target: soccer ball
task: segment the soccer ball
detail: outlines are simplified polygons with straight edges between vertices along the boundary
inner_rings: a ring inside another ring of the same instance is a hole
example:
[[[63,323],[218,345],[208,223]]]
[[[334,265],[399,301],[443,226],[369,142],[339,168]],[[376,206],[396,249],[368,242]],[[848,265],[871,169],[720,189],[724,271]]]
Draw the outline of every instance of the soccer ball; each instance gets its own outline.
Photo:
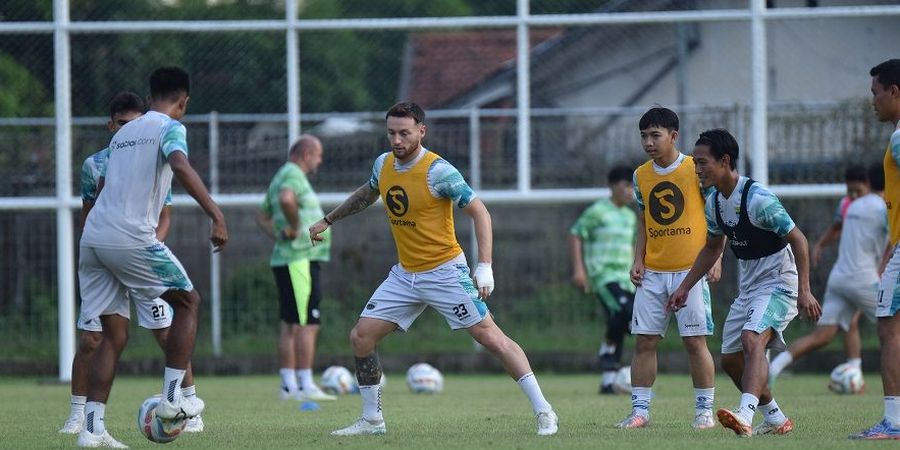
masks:
[[[168,443],[174,441],[181,433],[185,427],[186,423],[186,419],[177,419],[175,420],[163,419],[156,416],[156,409],[161,399],[160,395],[154,395],[143,402],[138,411],[137,420],[137,425],[140,432],[149,440],[156,443]]]
[[[863,392],[864,388],[864,381],[862,372],[859,368],[852,366],[847,363],[843,363],[835,367],[831,372],[828,386],[829,390],[838,394],[857,394]]]
[[[624,366],[617,371],[612,385],[613,391],[619,394],[631,394],[632,387],[631,382],[631,366]]]
[[[440,371],[429,364],[425,363],[416,363],[408,369],[406,376],[407,385],[412,392],[417,393],[425,393],[432,394],[441,392],[443,389],[443,377]]]
[[[336,395],[341,395],[353,393],[358,391],[357,380],[347,368],[340,366],[329,366],[322,374],[320,381],[321,388],[328,393]]]

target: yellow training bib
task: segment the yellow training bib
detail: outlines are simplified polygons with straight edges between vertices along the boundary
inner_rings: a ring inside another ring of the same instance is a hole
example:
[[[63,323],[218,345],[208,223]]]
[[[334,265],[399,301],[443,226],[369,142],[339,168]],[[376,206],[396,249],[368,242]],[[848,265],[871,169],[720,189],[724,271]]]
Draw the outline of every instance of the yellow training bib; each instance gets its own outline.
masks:
[[[706,240],[705,202],[701,192],[692,157],[687,156],[674,171],[665,175],[658,175],[653,168],[653,162],[649,161],[638,168],[636,172],[637,181],[644,206],[643,216],[645,222],[646,250],[644,262],[647,269],[662,272],[676,272],[690,269]]]
[[[401,265],[407,270],[413,272],[423,272],[434,268],[458,256],[463,251],[456,240],[451,199],[435,198],[429,190],[427,177],[428,171],[434,161],[440,157],[436,154],[429,151],[408,171],[400,173],[394,167],[395,156],[390,152],[385,159],[379,178],[379,190],[388,218]]]
[[[900,239],[900,205],[900,169],[892,156],[890,144],[888,144],[883,162],[884,170],[884,199],[887,206],[888,222],[888,231],[891,245],[896,245]]]

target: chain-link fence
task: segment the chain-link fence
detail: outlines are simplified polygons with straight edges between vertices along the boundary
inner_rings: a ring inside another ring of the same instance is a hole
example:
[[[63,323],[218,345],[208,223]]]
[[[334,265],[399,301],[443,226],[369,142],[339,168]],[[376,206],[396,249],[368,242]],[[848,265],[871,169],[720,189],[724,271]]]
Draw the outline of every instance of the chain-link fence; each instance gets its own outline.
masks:
[[[0,298],[0,357],[7,359],[53,359],[59,350],[59,256],[58,233],[65,233],[52,212],[78,203],[57,196],[59,142],[55,104],[65,94],[71,100],[71,166],[64,178],[76,194],[81,160],[109,143],[105,116],[110,98],[121,89],[146,95],[146,76],[158,65],[179,65],[190,71],[193,83],[187,124],[191,162],[224,204],[232,241],[218,263],[211,264],[206,243],[207,221],[192,202],[179,197],[169,242],[205,299],[204,324],[222,313],[218,326],[202,326],[199,353],[272,353],[277,320],[274,284],[267,265],[271,245],[256,228],[255,206],[298,129],[321,136],[326,159],[312,183],[330,205],[368,179],[374,158],[385,149],[382,112],[396,100],[416,100],[429,111],[427,145],[458,167],[486,201],[494,216],[496,293],[490,304],[500,323],[532,351],[593,351],[601,333],[597,304],[569,287],[568,227],[591,198],[604,194],[605,176],[611,166],[644,162],[636,121],[654,103],[676,108],[681,118],[680,148],[688,152],[700,130],[727,127],[742,144],[741,170],[748,175],[764,165],[770,185],[804,187],[808,197],[785,199],[786,206],[810,239],[816,238],[830,220],[846,166],[879,160],[889,128],[875,121],[868,101],[869,67],[892,56],[899,34],[895,2],[716,0],[654,0],[354,1],[307,0],[294,2],[234,0],[229,2],[72,0],[69,6],[70,90],[56,91],[54,1],[11,0],[0,4]],[[326,282],[321,348],[324,353],[347,353],[346,335],[360,308],[397,258],[379,205],[335,228],[332,262],[322,271]],[[429,315],[406,337],[389,341],[386,348],[401,351],[457,351],[471,348],[465,336],[450,336],[436,315]],[[752,6],[763,3],[765,71],[756,74]],[[736,290],[733,262],[725,281],[714,290],[719,318]],[[135,332],[130,354],[156,354],[148,334]],[[457,222],[459,238],[470,255],[474,252],[467,216]],[[823,290],[827,264],[815,273],[815,290]],[[757,136],[765,136],[764,159],[757,159]],[[760,76],[767,104],[754,100]],[[764,105],[766,114],[761,124],[753,114]],[[519,60],[528,57],[524,79]]]

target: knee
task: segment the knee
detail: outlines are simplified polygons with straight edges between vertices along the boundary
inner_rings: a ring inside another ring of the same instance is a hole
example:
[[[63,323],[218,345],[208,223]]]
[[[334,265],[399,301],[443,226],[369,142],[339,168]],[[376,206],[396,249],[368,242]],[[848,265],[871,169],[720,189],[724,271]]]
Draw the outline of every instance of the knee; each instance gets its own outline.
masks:
[[[201,298],[199,294],[196,290],[186,291],[175,290],[168,293],[163,297],[173,308],[178,307],[193,312],[198,311],[201,303]]]
[[[683,338],[683,341],[687,352],[692,356],[704,354],[709,352],[707,345],[705,336],[692,336]]]
[[[104,333],[103,339],[108,341],[112,346],[117,353],[121,352],[125,347],[129,338],[128,329],[121,330],[123,331],[108,334]]]
[[[897,339],[897,327],[894,326],[895,319],[891,318],[879,318],[877,326],[877,332],[882,348],[893,340]]]
[[[350,340],[353,351],[357,354],[361,354],[363,353],[367,354],[374,350],[376,343],[373,336],[369,335],[357,325],[350,331]]]
[[[85,331],[81,333],[79,344],[79,352],[86,356],[94,354],[102,342],[103,336],[101,332],[89,332]]]
[[[760,336],[753,333],[745,332],[741,337],[744,359],[747,360],[754,359],[760,357],[764,357],[765,347],[764,343],[760,338]]]
[[[473,338],[477,341],[489,351],[494,354],[502,354],[508,351],[512,343],[512,341],[503,333],[498,329],[490,329],[480,330],[476,333],[472,333]]]
[[[637,335],[635,342],[635,353],[648,353],[655,352],[660,338],[659,336]]]

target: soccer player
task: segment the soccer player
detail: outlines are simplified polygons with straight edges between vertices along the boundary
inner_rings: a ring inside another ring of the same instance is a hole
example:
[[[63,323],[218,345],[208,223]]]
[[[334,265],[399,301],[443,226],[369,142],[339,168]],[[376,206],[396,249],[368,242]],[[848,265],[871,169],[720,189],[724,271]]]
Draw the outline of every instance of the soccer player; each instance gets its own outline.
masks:
[[[104,337],[92,360],[84,428],[78,438],[79,447],[126,447],[111,436],[104,426],[105,407],[115,374],[116,363],[127,340],[128,319],[116,314],[128,300],[126,292],[133,291],[143,298],[160,297],[172,307],[174,315],[168,335],[162,397],[156,410],[156,415],[167,420],[195,417],[202,412],[205,403],[196,396],[185,396],[182,391],[182,381],[190,361],[197,329],[197,317],[200,300],[180,262],[156,236],[158,221],[173,174],[212,220],[210,241],[214,251],[222,250],[228,239],[224,216],[187,160],[186,128],[177,121],[185,115],[191,83],[188,74],[179,68],[165,67],[155,70],[150,77],[150,111],[122,127],[113,137],[109,146],[110,153],[100,194],[86,221],[80,244],[79,277],[82,300],[81,323],[100,320]]]
[[[861,166],[850,167],[845,174],[849,197],[854,200],[843,210],[836,213],[836,222],[840,230],[840,242],[838,258],[829,275],[824,296],[822,315],[814,331],[795,342],[771,362],[769,375],[770,383],[792,362],[830,342],[839,330],[844,331],[849,365],[858,369],[862,366],[857,323],[861,313],[874,322],[877,286],[880,274],[879,268],[887,241],[887,221],[886,206],[881,196],[884,184],[883,167],[879,164],[873,166],[869,173]],[[813,251],[813,264],[817,259],[818,251]]]
[[[702,247],[705,228],[703,216],[703,195],[694,167],[694,160],[676,149],[679,125],[678,116],[668,108],[653,107],[640,118],[639,127],[642,145],[651,160],[640,166],[633,174],[634,193],[640,212],[637,216],[638,230],[630,279],[637,286],[630,332],[635,335],[635,348],[631,367],[632,383],[632,412],[615,427],[628,429],[646,427],[650,422],[651,391],[657,374],[656,349],[668,326],[670,314],[665,307],[667,299],[684,277]],[[714,364],[706,343],[706,336],[713,334],[713,323],[708,285],[703,281],[690,291],[686,308],[675,313],[679,331],[686,349],[695,393],[695,410],[692,428],[699,430],[713,428],[712,406],[714,399]],[[709,274],[710,281],[718,281],[721,266],[718,261]]]
[[[630,267],[633,260],[633,248],[635,237],[636,216],[630,205],[634,199],[632,180],[633,169],[621,166],[611,169],[606,178],[612,195],[609,199],[600,199],[584,211],[570,230],[570,244],[573,268],[572,282],[586,293],[595,293],[607,315],[605,340],[598,352],[600,367],[603,373],[599,390],[600,394],[612,394],[616,372],[620,364],[625,335],[629,330],[634,300],[634,287],[630,280]]]
[[[799,311],[815,321],[822,312],[809,287],[808,248],[806,239],[776,197],[758,183],[737,173],[736,165],[739,155],[738,144],[731,134],[722,128],[701,132],[693,153],[697,173],[704,187],[715,187],[706,200],[705,212],[707,227],[706,243],[692,267],[667,303],[667,309],[678,311],[685,307],[690,291],[721,255],[727,238],[740,266],[739,295],[732,304],[723,329],[722,366],[742,393],[740,407],[734,411],[719,409],[716,416],[723,425],[742,437],[757,434],[785,434],[793,430],[793,422],[781,411],[767,386],[768,364],[765,354],[766,348],[784,349],[783,331]],[[756,428],[751,427],[756,408],[762,409],[765,421]]]
[[[326,240],[323,245],[313,246],[308,235],[308,227],[325,216],[315,192],[307,178],[307,174],[314,174],[322,161],[323,150],[320,140],[311,135],[303,135],[291,147],[287,161],[274,175],[258,214],[258,221],[264,232],[276,241],[270,261],[279,293],[281,328],[278,344],[281,382],[281,395],[282,399],[295,398],[301,400],[336,400],[335,396],[324,393],[313,381],[312,368],[320,322],[319,304],[321,300],[320,264],[330,259],[330,240]]]
[[[83,428],[85,417],[84,412],[88,389],[88,382],[90,361],[102,340],[102,327],[99,320],[94,320],[89,323],[79,323],[79,327],[82,331],[78,348],[72,363],[71,398],[71,408],[70,415],[59,432],[67,434],[79,434]],[[135,298],[139,326],[151,330],[159,346],[165,350],[167,333],[172,320],[171,308],[161,299],[147,299]],[[89,212],[96,201],[101,174],[109,156],[109,149],[105,148],[89,156],[83,163],[81,173],[81,192],[83,204],[81,222],[82,229]],[[141,116],[146,109],[144,101],[136,94],[129,92],[119,92],[110,102],[110,119],[107,124],[108,131],[116,133],[123,125]],[[156,232],[157,237],[161,242],[165,240],[169,230],[171,207],[171,195],[167,195],[166,202],[160,215]],[[198,415],[187,422],[184,432],[198,432],[203,430],[202,418]],[[188,370],[185,375],[183,392],[187,395],[195,395],[191,370]],[[115,313],[126,318],[130,316],[127,302],[122,310]]]
[[[495,324],[485,301],[493,291],[491,216],[455,167],[421,144],[426,133],[425,112],[416,103],[398,103],[386,113],[387,137],[392,150],[376,158],[370,179],[340,205],[310,227],[310,237],[315,243],[324,240],[322,233],[337,221],[365,209],[380,197],[383,201],[400,260],[364,307],[350,337],[363,404],[362,417],[348,427],[334,431],[332,435],[384,434],[386,430],[382,410],[381,364],[375,348],[379,341],[395,330],[407,330],[426,307],[430,306],[442,314],[452,329],[466,329],[471,336],[498,358],[529,399],[536,416],[538,435],[552,435],[558,431],[558,418],[544,397],[523,350]],[[473,219],[478,247],[478,260],[472,284],[465,256],[455,236],[452,208],[454,204]]]
[[[876,310],[878,334],[881,349],[880,364],[884,396],[884,418],[872,427],[850,437],[856,439],[900,439],[900,314],[896,314],[900,308],[900,256],[897,244],[900,239],[900,59],[891,59],[881,63],[870,70],[873,105],[879,121],[894,124],[896,128],[892,134],[884,156],[884,166],[885,184],[884,199],[887,205],[889,235],[891,250],[890,258],[882,275]]]

